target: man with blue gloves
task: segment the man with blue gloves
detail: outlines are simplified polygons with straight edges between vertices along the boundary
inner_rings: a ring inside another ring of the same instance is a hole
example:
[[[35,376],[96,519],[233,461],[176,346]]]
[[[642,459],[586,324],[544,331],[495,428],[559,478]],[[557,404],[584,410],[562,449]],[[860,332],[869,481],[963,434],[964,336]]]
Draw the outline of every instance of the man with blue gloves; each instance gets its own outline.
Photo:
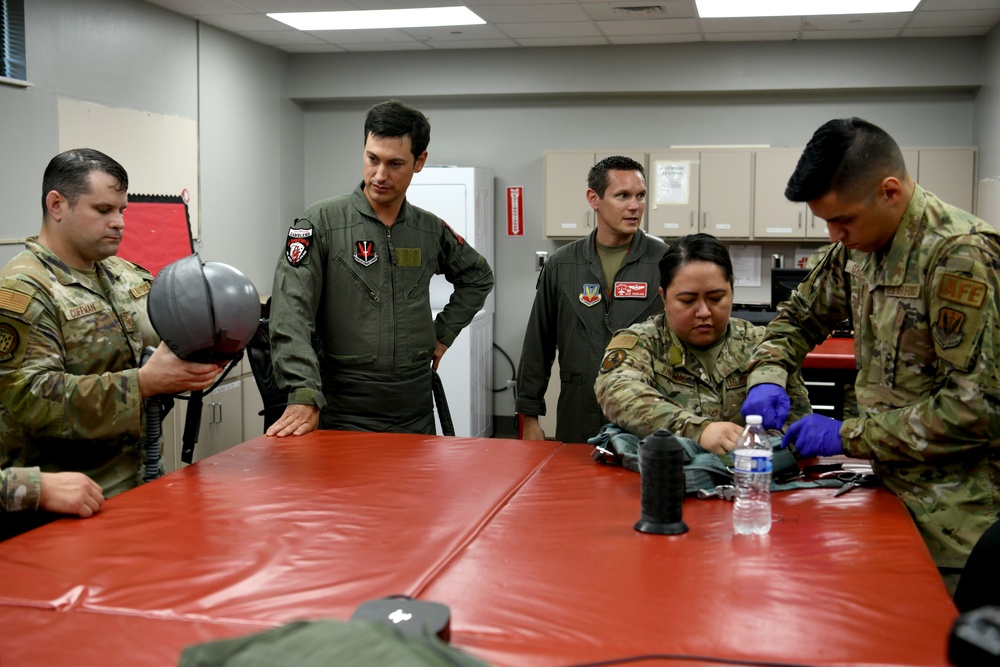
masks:
[[[1000,501],[1000,277],[1000,234],[993,227],[924,191],[908,174],[898,144],[880,128],[857,118],[830,121],[815,131],[785,189],[788,200],[807,202],[814,214],[827,221],[832,248],[779,310],[748,365],[750,389],[741,413],[761,415],[769,429],[784,424],[790,405],[784,389],[788,373],[796,369],[809,351],[828,336],[833,327],[850,316],[854,322],[858,416],[841,421],[814,414],[792,423],[782,442],[804,457],[844,454],[871,459],[876,473],[908,506],[947,584],[952,590],[976,540],[996,519]]]

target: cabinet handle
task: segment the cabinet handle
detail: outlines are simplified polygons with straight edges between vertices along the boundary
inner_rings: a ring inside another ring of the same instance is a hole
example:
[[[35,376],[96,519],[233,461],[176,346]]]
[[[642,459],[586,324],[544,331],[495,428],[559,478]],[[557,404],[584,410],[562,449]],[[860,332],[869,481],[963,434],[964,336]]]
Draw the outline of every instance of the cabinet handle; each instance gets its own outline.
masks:
[[[693,228],[695,227],[695,211],[691,209],[690,216],[690,227]]]
[[[222,423],[223,417],[223,407],[221,403],[217,403],[218,411],[217,423]]]
[[[798,214],[798,226],[801,230],[802,226],[802,214],[801,210]]]
[[[702,225],[701,230],[703,231],[707,229],[708,229],[708,225],[707,220],[708,213],[709,212],[705,211],[702,214]]]

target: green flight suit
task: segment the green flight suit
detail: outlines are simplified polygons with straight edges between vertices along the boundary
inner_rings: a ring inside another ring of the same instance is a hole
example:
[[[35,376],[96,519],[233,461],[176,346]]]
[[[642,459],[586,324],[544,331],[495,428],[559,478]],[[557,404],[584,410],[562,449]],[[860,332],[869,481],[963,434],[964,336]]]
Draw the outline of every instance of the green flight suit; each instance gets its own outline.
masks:
[[[317,202],[295,221],[276,269],[270,321],[270,343],[278,388],[289,391],[289,403],[322,407],[320,426],[326,428],[434,433],[430,364],[437,341],[449,346],[482,307],[493,286],[493,274],[485,259],[440,218],[405,201],[392,227],[383,226],[365,196],[362,183],[352,193]],[[434,274],[443,274],[454,287],[450,300],[436,318],[432,318],[429,285]]]
[[[779,311],[751,362],[751,386],[767,382],[784,385],[788,370],[797,368],[808,351],[826,337],[832,327],[852,314],[855,331],[855,356],[859,368],[855,386],[859,415],[845,420],[840,430],[845,454],[870,459],[887,486],[907,504],[939,568],[962,568],[975,541],[996,519],[1000,501],[1000,318],[1000,235],[993,227],[917,187],[885,254],[857,252],[836,244]]]
[[[555,439],[564,442],[584,443],[597,434],[607,422],[594,396],[593,387],[605,348],[616,330],[644,320],[663,309],[659,292],[659,262],[668,247],[660,240],[638,230],[612,286],[605,285],[604,273],[596,247],[596,229],[587,237],[563,246],[548,259],[537,281],[535,297],[524,337],[518,372],[516,409],[521,415],[546,415],[545,397],[553,362],[558,354],[560,382]]]
[[[764,337],[765,329],[740,319],[731,318],[712,374],[703,367],[689,349],[666,324],[665,315],[661,313],[644,322],[617,332],[608,346],[595,386],[597,400],[608,420],[643,439],[661,427],[697,442],[708,423],[725,421],[744,425],[740,410],[746,397],[748,376],[745,366],[755,346]],[[788,424],[812,412],[806,388],[798,372],[790,377],[788,392],[792,405]]]

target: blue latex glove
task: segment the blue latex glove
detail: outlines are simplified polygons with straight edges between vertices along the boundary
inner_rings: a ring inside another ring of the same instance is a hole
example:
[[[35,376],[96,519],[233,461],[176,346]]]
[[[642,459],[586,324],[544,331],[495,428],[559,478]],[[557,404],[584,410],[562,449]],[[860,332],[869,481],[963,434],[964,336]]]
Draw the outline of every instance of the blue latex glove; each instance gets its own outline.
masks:
[[[843,443],[839,433],[842,422],[826,416],[815,414],[810,414],[795,422],[790,426],[782,441],[782,448],[793,444],[800,458],[806,458],[816,456],[831,456],[843,454]]]
[[[748,415],[761,415],[764,429],[782,429],[787,421],[791,406],[790,400],[786,392],[781,386],[771,383],[755,385],[748,393],[741,409],[741,413],[745,419]]]

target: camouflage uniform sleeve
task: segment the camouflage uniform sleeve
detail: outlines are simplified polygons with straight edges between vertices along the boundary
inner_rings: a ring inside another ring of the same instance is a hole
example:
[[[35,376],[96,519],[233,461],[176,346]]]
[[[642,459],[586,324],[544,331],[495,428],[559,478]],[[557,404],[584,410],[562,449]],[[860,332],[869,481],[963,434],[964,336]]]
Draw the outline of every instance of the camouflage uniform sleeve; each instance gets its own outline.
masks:
[[[755,349],[747,366],[750,375],[748,389],[759,384],[772,383],[787,388],[790,373],[798,369],[808,352],[827,337],[834,327],[850,316],[850,302],[846,269],[846,250],[839,244],[823,256],[817,265],[788,300],[778,306],[776,317],[768,324],[765,338]]]
[[[439,264],[445,277],[453,286],[454,290],[447,303],[435,321],[435,331],[437,340],[450,347],[459,333],[468,325],[483,306],[494,286],[494,278],[492,270],[485,258],[460,237],[448,226],[444,223],[441,238]]]
[[[136,368],[96,374],[76,375],[67,372],[63,332],[53,313],[57,312],[58,304],[51,302],[45,293],[14,281],[6,281],[0,292],[0,334],[3,338],[3,353],[0,357],[0,398],[13,420],[35,437],[49,437],[79,441],[116,439],[123,436],[138,437],[142,432],[142,401]],[[84,319],[81,326],[90,326]]]
[[[12,467],[0,471],[0,511],[8,512],[26,510],[38,510],[39,504],[41,487],[40,476],[40,468],[36,467],[22,468]]]
[[[786,390],[791,402],[791,407],[786,427],[804,416],[812,413],[811,405],[806,387],[800,371],[797,370],[788,377]]]
[[[618,331],[608,346],[595,383],[596,398],[605,416],[612,422],[641,438],[648,436],[661,427],[668,429],[673,433],[699,442],[702,431],[712,420],[693,413],[666,399],[656,387],[656,346],[652,344],[648,336],[638,333],[633,328]]]
[[[1000,262],[996,249],[991,253],[981,247],[967,244],[954,246],[942,252],[937,261],[931,261],[927,284],[929,325],[938,367],[934,372],[935,386],[926,399],[909,406],[884,412],[870,411],[860,417],[846,420],[841,430],[845,452],[853,456],[868,457],[875,451],[880,461],[928,461],[981,447],[1000,431],[1000,381],[996,362],[1000,355],[1000,279],[997,272]]]

